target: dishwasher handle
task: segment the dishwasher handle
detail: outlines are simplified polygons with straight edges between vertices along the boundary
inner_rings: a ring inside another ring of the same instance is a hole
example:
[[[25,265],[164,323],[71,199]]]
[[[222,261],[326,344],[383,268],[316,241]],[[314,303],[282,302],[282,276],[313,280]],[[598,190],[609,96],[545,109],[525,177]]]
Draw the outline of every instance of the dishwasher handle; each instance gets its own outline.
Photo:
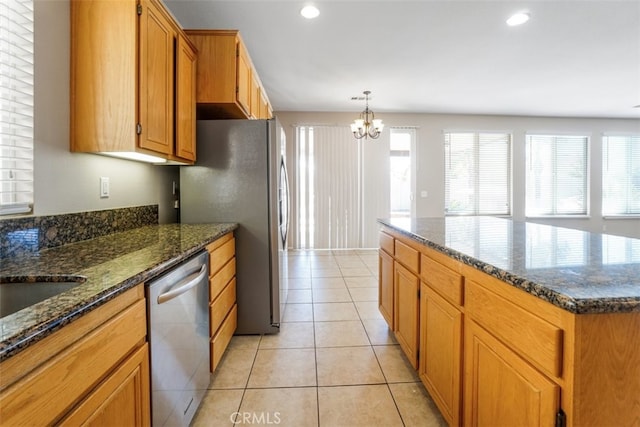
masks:
[[[177,284],[170,290],[158,296],[157,299],[158,304],[164,303],[186,292],[197,285],[203,278],[207,273],[207,264],[203,264],[200,270],[186,277]]]

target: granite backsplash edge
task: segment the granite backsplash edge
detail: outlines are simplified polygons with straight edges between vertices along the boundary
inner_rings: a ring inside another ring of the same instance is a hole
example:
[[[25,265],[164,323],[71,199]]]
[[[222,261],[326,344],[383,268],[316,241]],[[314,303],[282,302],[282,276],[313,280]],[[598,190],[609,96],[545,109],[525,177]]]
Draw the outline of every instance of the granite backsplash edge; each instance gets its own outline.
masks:
[[[140,227],[158,224],[158,205],[139,206],[63,214],[0,219],[0,258],[4,258],[36,254],[41,250],[95,238]]]

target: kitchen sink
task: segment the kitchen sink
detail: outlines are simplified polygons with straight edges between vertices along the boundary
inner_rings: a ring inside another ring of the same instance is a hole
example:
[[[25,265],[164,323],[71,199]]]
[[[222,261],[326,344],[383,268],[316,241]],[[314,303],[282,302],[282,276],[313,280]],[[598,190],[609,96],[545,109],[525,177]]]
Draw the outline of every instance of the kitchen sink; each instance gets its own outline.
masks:
[[[34,281],[20,281],[14,278],[0,278],[0,318],[4,317],[30,306],[76,287],[83,283],[87,279],[81,276],[44,276],[42,277],[36,277]]]

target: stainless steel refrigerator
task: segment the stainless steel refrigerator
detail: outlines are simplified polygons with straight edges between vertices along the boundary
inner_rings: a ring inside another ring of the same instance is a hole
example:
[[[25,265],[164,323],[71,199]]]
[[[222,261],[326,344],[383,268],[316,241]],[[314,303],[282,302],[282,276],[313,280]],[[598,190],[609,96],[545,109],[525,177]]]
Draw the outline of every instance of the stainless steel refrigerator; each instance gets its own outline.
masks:
[[[182,223],[235,222],[240,225],[235,232],[236,242],[236,276],[238,315],[237,334],[266,334],[278,332],[287,292],[286,281],[282,280],[281,271],[287,236],[289,209],[289,194],[286,172],[284,131],[276,119],[266,120],[202,120],[197,122],[197,160],[195,166],[184,166],[180,168],[180,217]]]

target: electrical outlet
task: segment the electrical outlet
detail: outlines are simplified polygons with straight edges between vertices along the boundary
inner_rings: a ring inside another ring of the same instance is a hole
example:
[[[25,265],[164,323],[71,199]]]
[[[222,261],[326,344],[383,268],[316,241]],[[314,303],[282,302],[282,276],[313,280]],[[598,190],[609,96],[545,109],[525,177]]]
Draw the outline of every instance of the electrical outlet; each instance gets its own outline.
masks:
[[[109,179],[108,177],[100,177],[100,198],[108,198],[110,194],[110,190]]]

